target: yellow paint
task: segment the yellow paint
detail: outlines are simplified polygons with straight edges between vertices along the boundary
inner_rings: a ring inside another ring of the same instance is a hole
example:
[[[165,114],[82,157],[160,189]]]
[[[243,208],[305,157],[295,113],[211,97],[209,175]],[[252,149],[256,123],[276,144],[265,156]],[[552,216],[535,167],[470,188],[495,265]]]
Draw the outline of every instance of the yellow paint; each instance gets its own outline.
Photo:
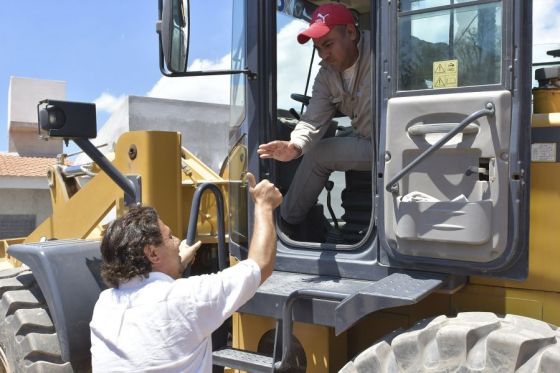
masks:
[[[526,281],[514,281],[496,280],[487,278],[471,277],[471,283],[490,285],[502,287],[539,290],[556,292],[560,291],[560,278],[558,270],[553,263],[560,263],[560,238],[558,222],[558,211],[560,207],[560,162],[553,163],[531,162],[531,171],[530,212],[529,255],[529,275]],[[560,126],[560,115],[539,115],[537,121],[537,127]]]
[[[535,113],[560,113],[560,88],[534,88],[533,91],[534,105],[533,105]]]
[[[176,132],[150,131],[135,131],[123,134],[115,146],[113,165],[125,175],[137,175],[141,177],[143,204],[155,207],[161,217],[170,227],[177,236],[181,237],[185,234],[194,191],[199,184],[207,181],[217,184],[224,194],[225,212],[228,215],[227,182],[219,176],[186,149],[181,148],[181,134]],[[43,238],[50,239],[76,238],[85,239],[100,239],[103,229],[99,222],[114,208],[118,217],[128,209],[124,206],[124,193],[105,173],[94,166],[97,175],[81,188],[73,179],[63,178],[59,165],[49,168],[48,178],[50,186],[53,213],[26,238],[23,242],[36,242]],[[214,196],[205,192],[198,220],[197,235],[205,243],[217,243],[217,212]],[[136,147],[136,158],[131,158],[128,152],[131,147]]]
[[[541,320],[556,325],[560,325],[560,293],[556,292],[542,291],[537,291],[529,289],[520,289],[478,285],[469,285],[462,291],[457,294],[452,296],[452,312],[477,311],[486,311],[501,314],[516,314]]]

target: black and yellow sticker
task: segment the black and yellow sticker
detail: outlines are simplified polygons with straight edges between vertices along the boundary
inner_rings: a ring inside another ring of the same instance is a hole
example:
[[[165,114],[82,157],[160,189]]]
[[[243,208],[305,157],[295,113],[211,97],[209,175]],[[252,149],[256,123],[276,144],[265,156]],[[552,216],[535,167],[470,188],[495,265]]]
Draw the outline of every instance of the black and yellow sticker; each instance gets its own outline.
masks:
[[[433,88],[437,89],[444,88],[453,88],[458,86],[458,60],[454,60],[438,61],[433,62]]]

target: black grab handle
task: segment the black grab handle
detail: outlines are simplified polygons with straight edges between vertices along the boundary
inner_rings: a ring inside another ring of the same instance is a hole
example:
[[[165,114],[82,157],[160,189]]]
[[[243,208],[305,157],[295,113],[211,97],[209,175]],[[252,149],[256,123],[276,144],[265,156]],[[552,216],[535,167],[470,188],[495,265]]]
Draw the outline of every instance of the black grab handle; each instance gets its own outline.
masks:
[[[194,193],[191,208],[188,229],[186,235],[186,243],[190,246],[194,244],[197,231],[197,226],[198,214],[200,207],[202,196],[205,190],[210,189],[213,193],[216,199],[218,214],[217,213],[218,229],[218,266],[220,271],[226,268],[226,257],[225,234],[224,211],[224,205],[222,192],[215,184],[209,183],[204,183],[197,187]]]
[[[387,183],[386,188],[387,191],[393,193],[398,193],[398,187],[397,183],[415,167],[429,156],[448,142],[452,138],[477,119],[481,117],[494,115],[495,112],[494,103],[487,103],[485,108],[475,112],[466,118],[443,137],[405,167],[394,177]]]

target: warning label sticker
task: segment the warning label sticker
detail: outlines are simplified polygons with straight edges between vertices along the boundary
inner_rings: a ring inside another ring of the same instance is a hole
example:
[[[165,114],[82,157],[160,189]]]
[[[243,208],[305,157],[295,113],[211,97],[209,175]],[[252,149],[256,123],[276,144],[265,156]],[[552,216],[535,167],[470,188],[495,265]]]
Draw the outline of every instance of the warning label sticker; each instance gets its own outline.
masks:
[[[458,60],[447,60],[445,61],[439,61],[433,62],[433,88],[452,88],[458,86]]]
[[[531,149],[531,161],[536,162],[557,162],[557,154],[556,143],[533,143]]]

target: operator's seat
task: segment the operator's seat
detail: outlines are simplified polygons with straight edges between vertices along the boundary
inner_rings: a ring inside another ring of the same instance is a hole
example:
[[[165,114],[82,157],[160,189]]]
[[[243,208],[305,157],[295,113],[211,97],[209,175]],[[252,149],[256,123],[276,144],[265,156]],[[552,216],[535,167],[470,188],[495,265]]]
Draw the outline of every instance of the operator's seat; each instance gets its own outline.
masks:
[[[366,234],[369,227],[372,214],[372,171],[357,171],[351,170],[345,172],[345,180],[346,186],[341,195],[342,205],[345,212],[341,217],[345,223],[340,229],[343,242],[349,244],[358,243]]]

